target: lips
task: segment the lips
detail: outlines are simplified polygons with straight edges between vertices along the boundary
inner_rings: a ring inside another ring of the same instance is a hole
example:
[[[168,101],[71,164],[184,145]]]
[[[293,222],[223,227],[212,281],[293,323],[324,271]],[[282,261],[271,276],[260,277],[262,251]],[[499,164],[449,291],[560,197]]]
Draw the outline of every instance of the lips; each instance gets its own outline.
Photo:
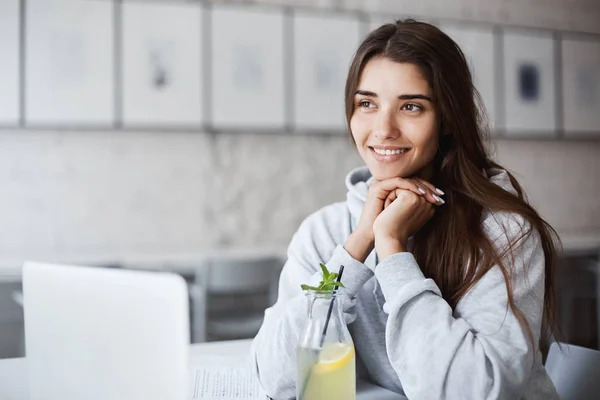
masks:
[[[376,148],[372,147],[368,147],[372,155],[378,162],[385,163],[394,162],[402,159],[405,155],[411,151],[411,148],[393,147],[380,147]]]

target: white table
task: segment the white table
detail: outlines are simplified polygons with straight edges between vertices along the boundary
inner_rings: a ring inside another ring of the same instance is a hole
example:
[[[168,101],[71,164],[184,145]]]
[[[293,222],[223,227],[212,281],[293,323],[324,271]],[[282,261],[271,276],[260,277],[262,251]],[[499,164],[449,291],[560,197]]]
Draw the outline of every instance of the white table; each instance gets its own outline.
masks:
[[[25,358],[8,359],[0,360],[0,399],[5,400],[27,400],[29,397],[29,392],[27,380],[27,364]],[[228,358],[237,357],[241,358],[249,352],[251,340],[240,340],[236,341],[214,342],[192,345],[190,349],[191,365],[202,365],[202,358],[210,358],[213,360],[219,357]],[[373,385],[363,381],[359,381],[357,388],[357,400],[406,400],[405,397]]]

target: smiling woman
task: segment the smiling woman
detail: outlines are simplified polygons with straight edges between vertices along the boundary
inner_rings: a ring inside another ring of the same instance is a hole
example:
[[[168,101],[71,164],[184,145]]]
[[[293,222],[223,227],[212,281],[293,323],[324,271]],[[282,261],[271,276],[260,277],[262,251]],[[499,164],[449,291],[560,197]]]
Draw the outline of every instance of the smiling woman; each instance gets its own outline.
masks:
[[[519,184],[512,175],[490,159],[484,144],[488,129],[465,57],[456,43],[436,27],[409,19],[381,26],[369,34],[360,45],[350,67],[345,89],[346,115],[351,138],[366,166],[350,172],[345,182],[348,188],[347,201],[322,208],[304,220],[289,246],[288,259],[281,273],[278,302],[266,311],[264,323],[253,344],[257,375],[267,394],[275,398],[293,398],[295,390],[296,349],[306,324],[305,303],[300,284],[314,284],[320,279],[319,263],[336,273],[343,264],[343,286],[338,293],[355,347],[358,376],[366,376],[373,382],[411,398],[426,399],[552,399],[559,398],[542,364],[542,354],[554,331],[554,288],[555,232],[527,202]]]

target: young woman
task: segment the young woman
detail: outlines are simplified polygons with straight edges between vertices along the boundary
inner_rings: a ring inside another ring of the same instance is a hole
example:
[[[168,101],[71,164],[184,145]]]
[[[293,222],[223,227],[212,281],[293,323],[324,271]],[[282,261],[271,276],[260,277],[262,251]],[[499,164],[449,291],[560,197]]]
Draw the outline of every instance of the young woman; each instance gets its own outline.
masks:
[[[320,281],[319,262],[335,272],[344,264],[342,304],[357,354],[357,374],[389,389],[415,399],[550,399],[559,398],[542,364],[541,351],[553,333],[553,267],[555,256],[554,231],[528,204],[516,179],[489,158],[483,143],[487,131],[465,57],[456,43],[433,25],[409,20],[381,26],[366,37],[352,61],[345,90],[346,114],[351,137],[366,166],[352,171],[345,180],[348,188],[347,201],[330,205],[307,217],[293,237],[281,276],[277,303],[265,313],[265,321],[252,346],[259,381],[271,398],[288,399],[295,397],[296,347],[306,325],[306,301],[299,284]]]

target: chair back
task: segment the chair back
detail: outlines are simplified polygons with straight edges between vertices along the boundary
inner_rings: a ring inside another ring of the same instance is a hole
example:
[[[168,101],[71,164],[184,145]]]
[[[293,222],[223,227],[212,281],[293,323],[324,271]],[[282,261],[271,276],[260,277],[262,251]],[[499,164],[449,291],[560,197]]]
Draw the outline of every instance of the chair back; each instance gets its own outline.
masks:
[[[268,292],[276,279],[278,274],[281,269],[282,263],[280,259],[276,257],[262,257],[254,259],[241,259],[233,258],[219,257],[212,259],[206,263],[202,279],[205,287],[208,292],[215,294],[224,294],[245,293]]]
[[[556,342],[551,344],[545,366],[546,369],[560,396],[564,400],[579,400],[596,399],[600,398],[600,351],[590,349],[568,344],[561,344],[563,349],[561,350]]]

